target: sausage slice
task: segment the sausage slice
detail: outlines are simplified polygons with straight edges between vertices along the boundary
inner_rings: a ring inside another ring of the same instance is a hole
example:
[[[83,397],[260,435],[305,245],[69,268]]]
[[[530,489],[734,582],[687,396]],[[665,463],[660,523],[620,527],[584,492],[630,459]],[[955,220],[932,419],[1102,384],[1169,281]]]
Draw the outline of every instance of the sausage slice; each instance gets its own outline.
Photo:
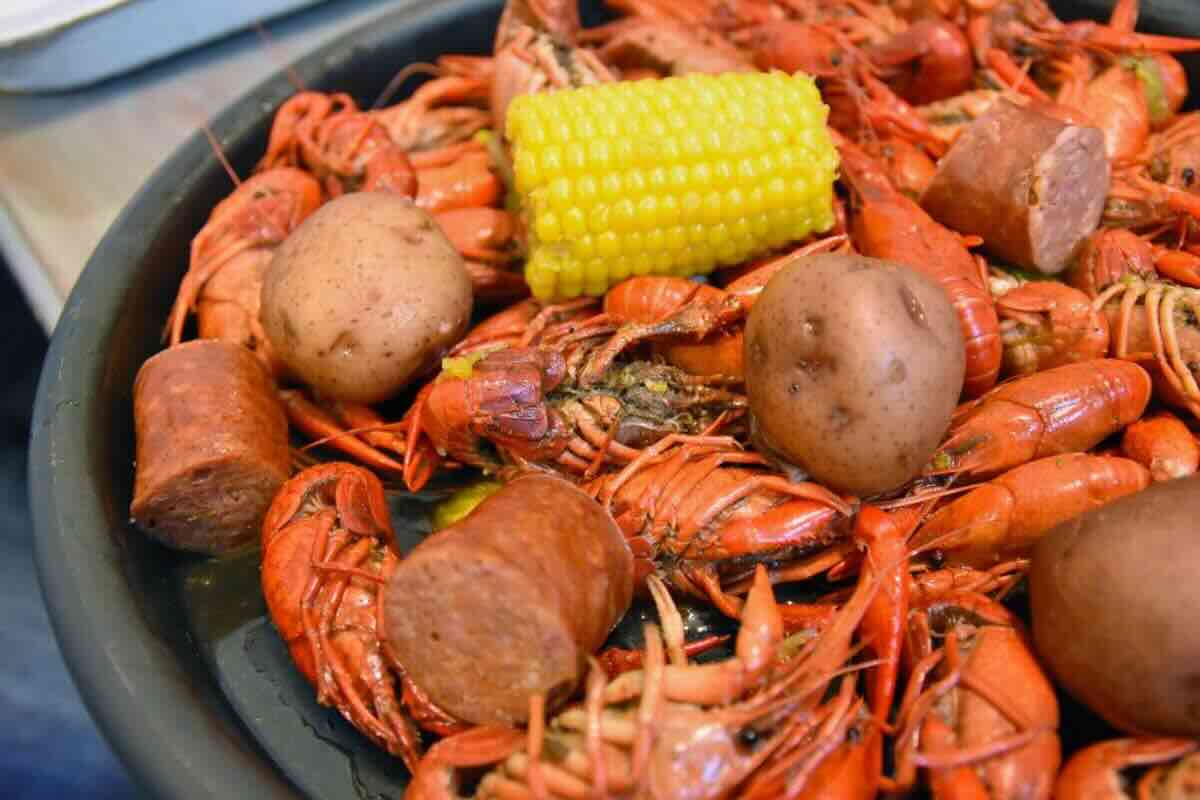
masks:
[[[567,481],[547,475],[529,475],[515,479],[478,506],[469,516],[423,541],[399,565],[384,590],[384,636],[407,674],[435,703],[457,717],[478,724],[527,722],[531,695],[544,694],[550,709],[569,698],[586,672],[586,657],[598,649],[632,602],[633,557],[617,525],[596,501]]]
[[[1104,133],[1099,129],[1068,122],[1003,99],[964,130],[938,166],[937,172],[921,198],[921,204],[938,222],[957,231],[982,237],[987,251],[1012,265],[1052,275],[1062,271],[1086,238],[1098,227],[1110,183],[1110,168],[1105,152]]]
[[[290,461],[286,419],[270,376],[252,352],[236,343],[203,338],[178,345],[153,356],[140,368],[133,387],[136,440],[136,471],[131,516],[139,529],[172,548],[209,554],[225,553],[257,539],[260,525],[273,496],[289,475]]]

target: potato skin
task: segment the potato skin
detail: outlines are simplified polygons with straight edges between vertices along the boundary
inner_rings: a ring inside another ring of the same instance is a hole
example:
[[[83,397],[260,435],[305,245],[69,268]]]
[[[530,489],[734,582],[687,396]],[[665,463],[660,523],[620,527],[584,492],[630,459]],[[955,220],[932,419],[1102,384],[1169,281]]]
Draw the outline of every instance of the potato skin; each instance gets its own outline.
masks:
[[[799,261],[771,278],[748,318],[745,341],[746,390],[761,443],[833,489],[869,496],[897,487],[915,475],[932,454],[945,432],[962,389],[965,369],[964,345],[958,319],[944,292],[930,280],[903,265],[861,256],[824,254]]]
[[[1038,543],[1033,552],[1030,579],[1034,639],[1040,657],[1060,685],[1114,726],[1130,734],[1200,737],[1200,632],[1194,617],[1200,605],[1200,543],[1195,524],[1200,511],[1200,475],[1161,483],[1058,526]]]
[[[386,399],[433,366],[464,333],[470,320],[473,299],[470,280],[461,258],[429,215],[403,197],[381,191],[346,194],[322,206],[298,227],[280,247],[266,273],[263,284],[261,317],[268,339],[286,366],[305,382],[329,396],[354,402],[371,403]]]

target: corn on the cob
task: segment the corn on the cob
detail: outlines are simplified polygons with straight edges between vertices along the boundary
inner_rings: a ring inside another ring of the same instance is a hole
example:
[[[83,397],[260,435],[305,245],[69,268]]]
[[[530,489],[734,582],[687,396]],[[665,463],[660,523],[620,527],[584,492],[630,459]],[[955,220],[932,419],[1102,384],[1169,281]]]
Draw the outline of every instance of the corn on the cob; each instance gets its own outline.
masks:
[[[529,257],[524,274],[535,297],[546,299],[603,294],[610,286],[632,275],[692,275],[710,272],[716,266],[738,263],[833,225],[832,190],[838,158],[825,124],[828,112],[812,79],[803,75],[742,74],[702,75],[611,84],[522,96],[513,101],[507,115],[507,136],[512,145],[516,190],[528,233]]]

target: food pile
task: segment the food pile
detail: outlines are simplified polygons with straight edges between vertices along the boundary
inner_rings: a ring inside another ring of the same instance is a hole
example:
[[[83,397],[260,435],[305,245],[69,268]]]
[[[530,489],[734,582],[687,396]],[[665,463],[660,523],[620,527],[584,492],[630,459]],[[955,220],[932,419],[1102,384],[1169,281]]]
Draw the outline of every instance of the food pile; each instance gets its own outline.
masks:
[[[1173,53],[1200,49],[1199,41],[1136,33],[1137,0],[1118,0],[1108,22],[1061,22],[1041,0],[609,0],[619,20],[584,30],[573,2],[508,0],[490,56],[443,55],[408,100],[366,111],[347,95],[300,91],[276,112],[266,154],[200,230],[166,330],[169,347],[145,363],[133,388],[138,460],[132,520],[164,545],[214,556],[261,544],[262,588],[275,627],[318,697],[413,772],[408,797],[860,797],[926,791],[937,797],[1116,797],[1121,780],[1137,781],[1139,796],[1182,798],[1200,763],[1200,641],[1188,612],[1200,605],[1196,576],[1200,393],[1200,116],[1182,112],[1188,81]],[[453,475],[476,481],[437,509],[436,531],[407,555],[397,551],[386,496]],[[1126,736],[1064,754],[1056,683]],[[732,657],[712,659],[724,636],[688,641],[676,599],[708,603],[739,624]],[[636,595],[650,596],[658,613],[637,650],[604,646]],[[774,585],[802,585],[812,602],[779,602]],[[1032,626],[1006,604],[1028,586]]]

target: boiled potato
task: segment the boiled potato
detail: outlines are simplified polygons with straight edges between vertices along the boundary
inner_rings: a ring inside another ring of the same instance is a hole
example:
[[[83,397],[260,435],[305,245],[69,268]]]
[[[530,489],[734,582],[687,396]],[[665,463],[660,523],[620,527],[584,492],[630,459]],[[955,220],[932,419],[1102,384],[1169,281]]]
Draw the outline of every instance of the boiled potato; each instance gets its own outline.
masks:
[[[1200,737],[1200,629],[1195,622],[1200,603],[1200,476],[1163,482],[1058,526],[1037,544],[1033,552],[1030,585],[1034,637],[1040,657],[1063,687],[1111,724],[1127,732],[1174,736]]]
[[[870,496],[899,486],[918,473],[945,433],[962,388],[965,366],[964,344],[955,311],[941,288],[906,266],[860,256],[825,254],[801,260],[772,277],[748,317],[745,340],[746,388],[760,444],[832,489]]]
[[[386,399],[433,366],[464,333],[472,312],[472,286],[462,259],[429,215],[401,196],[379,192],[350,193],[326,204],[305,220],[279,248],[263,280],[261,320],[269,341],[287,367],[308,384],[330,397],[369,404]]]

